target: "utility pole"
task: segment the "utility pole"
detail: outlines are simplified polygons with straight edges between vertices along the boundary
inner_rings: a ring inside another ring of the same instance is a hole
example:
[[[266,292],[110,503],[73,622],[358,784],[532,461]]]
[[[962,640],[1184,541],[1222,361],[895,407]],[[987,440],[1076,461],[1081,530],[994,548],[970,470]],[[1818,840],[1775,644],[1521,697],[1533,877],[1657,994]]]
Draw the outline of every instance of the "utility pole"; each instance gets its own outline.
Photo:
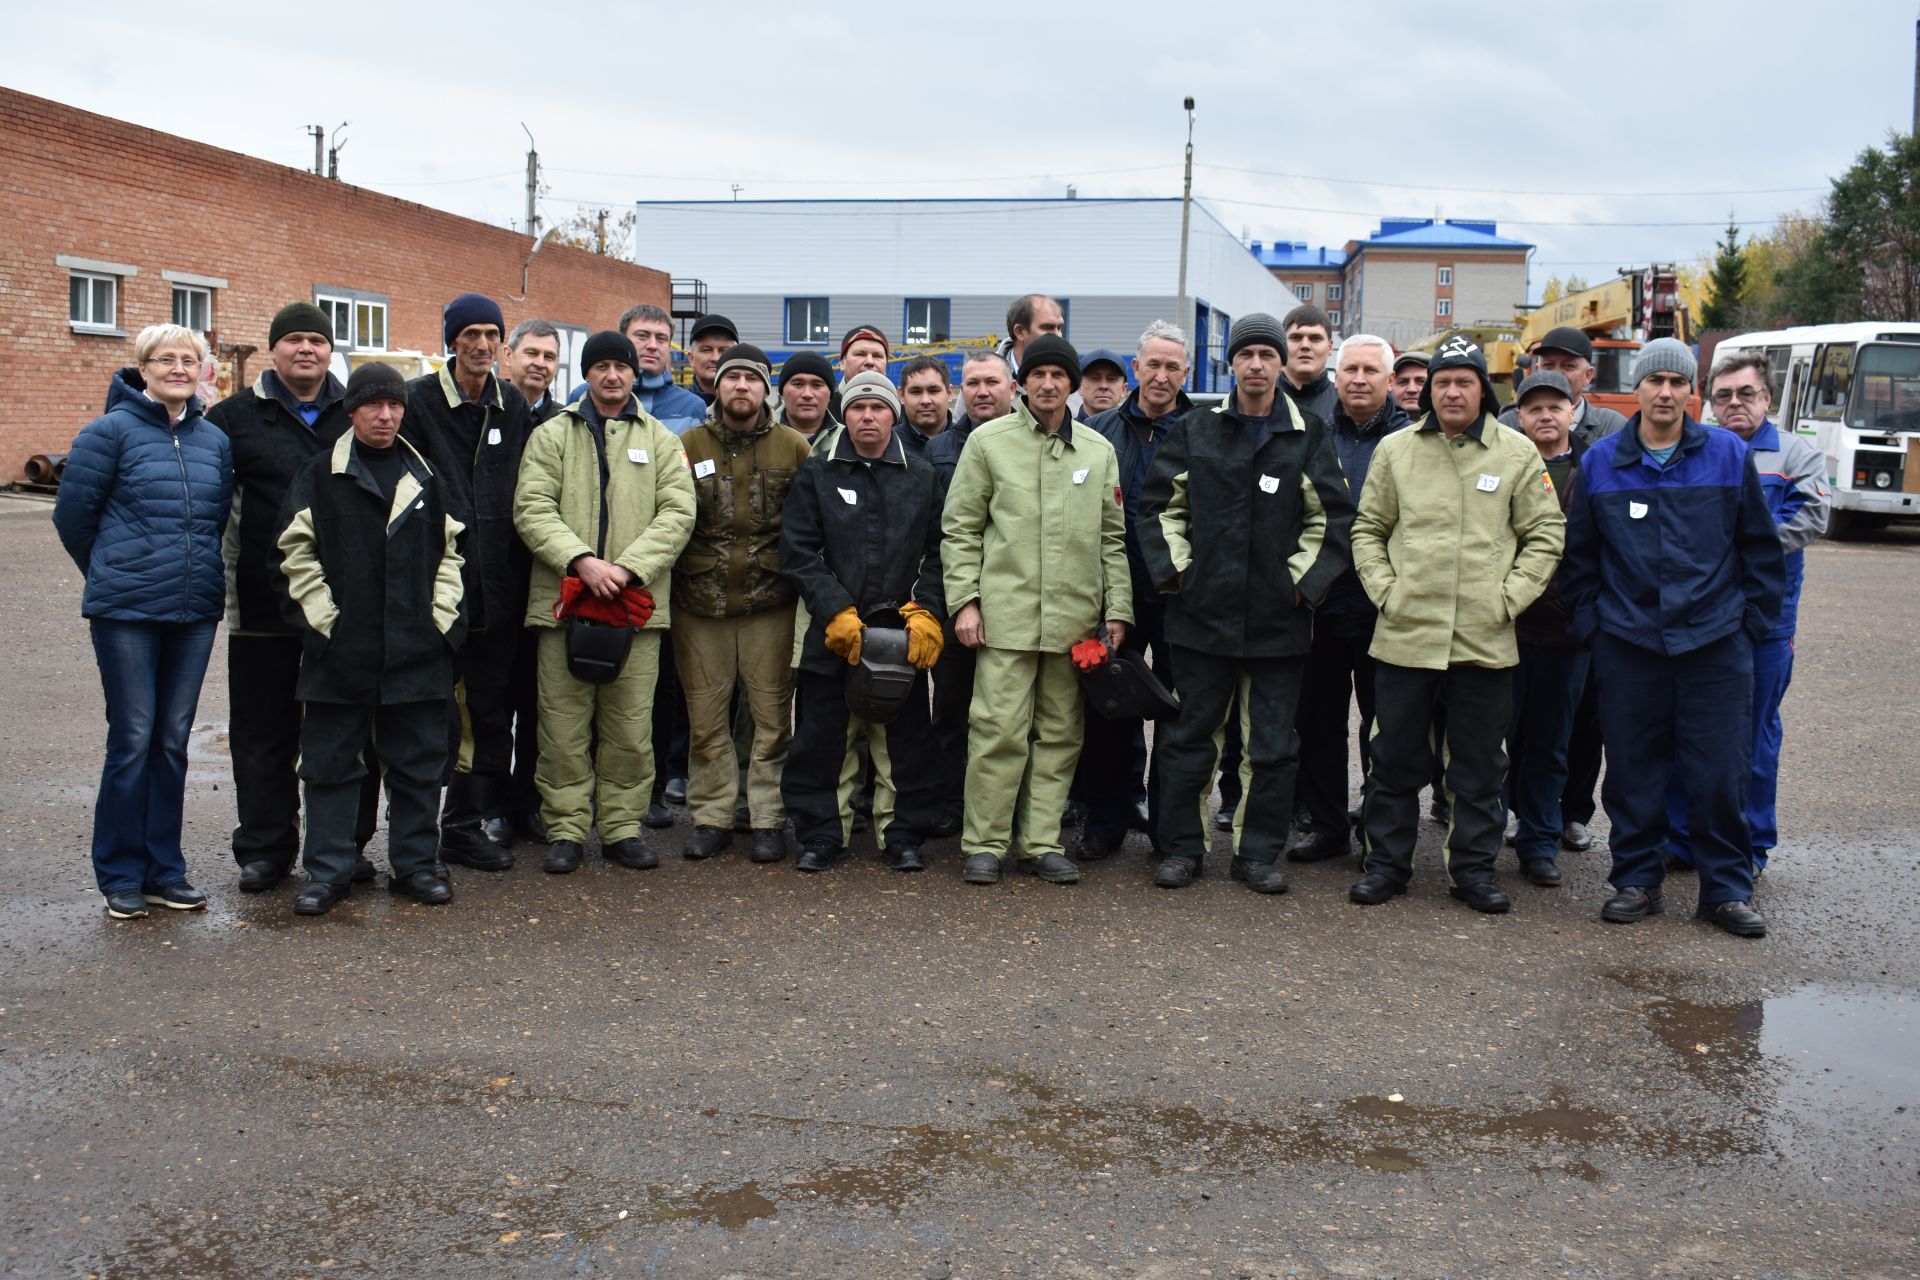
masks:
[[[1920,20],[1916,20],[1916,48],[1912,132],[1920,136]]]
[[[529,150],[527,154],[526,199],[526,229],[528,234],[537,238],[539,234],[539,216],[537,210],[537,201],[539,181],[539,158],[533,137],[522,121],[522,128],[529,138]]]
[[[330,140],[327,162],[328,168],[327,177],[332,180],[339,180],[338,165],[338,156],[346,144],[345,140],[340,137],[341,132],[347,127],[350,122],[342,122],[341,126],[334,130]]]
[[[731,189],[733,201],[738,202],[739,194],[743,188],[742,184],[735,183],[730,185]]]
[[[306,132],[313,138],[315,149],[315,155],[312,172],[316,176],[324,176],[324,148],[325,132],[324,125],[317,125],[307,126]]]
[[[1178,292],[1179,298],[1175,322],[1184,330],[1189,328],[1187,279],[1192,181],[1193,153],[1192,139],[1195,103],[1193,97],[1184,97],[1184,108],[1187,114],[1188,132],[1185,154],[1185,175],[1182,205]]]
[[[596,247],[595,252],[602,255],[606,254],[606,228],[607,210],[603,208],[598,211],[596,217]]]

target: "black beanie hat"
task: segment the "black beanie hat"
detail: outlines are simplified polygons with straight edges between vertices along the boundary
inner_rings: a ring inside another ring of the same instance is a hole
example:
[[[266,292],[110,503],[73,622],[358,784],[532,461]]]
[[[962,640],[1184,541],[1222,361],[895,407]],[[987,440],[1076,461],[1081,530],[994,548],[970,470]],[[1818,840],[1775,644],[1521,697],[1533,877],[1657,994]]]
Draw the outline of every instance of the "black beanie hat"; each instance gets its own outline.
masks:
[[[1280,322],[1270,314],[1256,312],[1242,316],[1231,325],[1227,356],[1229,363],[1238,351],[1250,345],[1265,345],[1274,348],[1284,359],[1287,349],[1284,330]]]
[[[790,378],[797,375],[812,375],[820,378],[830,390],[837,385],[837,376],[832,364],[821,354],[811,351],[802,351],[791,356],[785,361],[780,376],[780,385],[784,388]]]
[[[1030,371],[1048,364],[1067,372],[1071,389],[1078,389],[1081,381],[1080,358],[1075,348],[1064,338],[1053,334],[1042,334],[1029,342],[1019,358],[1018,378],[1023,387]]]
[[[373,361],[356,368],[349,377],[343,399],[345,410],[350,414],[359,407],[377,400],[387,400],[406,404],[405,380],[399,371],[386,363]]]
[[[491,323],[499,329],[503,338],[507,333],[501,308],[491,299],[478,293],[466,293],[459,296],[447,304],[443,311],[443,335],[445,343],[450,346],[456,336],[467,327]]]
[[[1456,335],[1443,343],[1428,362],[1429,379],[1421,390],[1417,408],[1422,415],[1432,412],[1433,376],[1442,371],[1455,368],[1468,368],[1476,373],[1482,389],[1481,411],[1483,415],[1498,413],[1500,408],[1496,390],[1489,375],[1484,355],[1480,348],[1463,335]]]
[[[755,374],[771,390],[773,385],[768,357],[762,349],[751,344],[735,343],[723,353],[714,374],[716,384],[732,368],[743,368]]]
[[[291,333],[306,332],[318,333],[327,336],[329,346],[332,346],[332,323],[329,317],[314,304],[307,302],[295,302],[284,307],[273,317],[269,332],[269,347],[276,345],[279,340]]]
[[[612,360],[624,363],[638,375],[639,369],[637,355],[631,342],[618,331],[602,331],[591,336],[582,346],[579,371],[583,379],[595,365],[603,361]]]

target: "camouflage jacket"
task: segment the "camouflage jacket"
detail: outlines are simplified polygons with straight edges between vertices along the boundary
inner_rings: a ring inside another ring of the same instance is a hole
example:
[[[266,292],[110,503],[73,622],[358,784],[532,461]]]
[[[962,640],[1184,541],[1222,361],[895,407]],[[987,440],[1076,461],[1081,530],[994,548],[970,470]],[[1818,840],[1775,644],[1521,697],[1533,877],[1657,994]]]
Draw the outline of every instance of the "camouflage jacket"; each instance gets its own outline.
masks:
[[[711,411],[708,419],[681,437],[696,490],[697,512],[693,532],[675,569],[672,587],[672,607],[703,617],[734,617],[761,613],[793,602],[796,590],[779,572],[782,511],[794,473],[810,454],[810,443],[796,430],[777,424],[764,409],[759,424],[744,432],[729,431]]]

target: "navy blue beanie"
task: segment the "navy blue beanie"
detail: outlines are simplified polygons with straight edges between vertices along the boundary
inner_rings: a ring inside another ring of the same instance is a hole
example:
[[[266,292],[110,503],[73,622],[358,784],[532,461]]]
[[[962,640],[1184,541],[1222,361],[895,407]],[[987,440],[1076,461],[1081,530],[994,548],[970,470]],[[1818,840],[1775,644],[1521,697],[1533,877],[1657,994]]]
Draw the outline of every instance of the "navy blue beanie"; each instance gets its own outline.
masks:
[[[468,326],[490,324],[496,325],[504,338],[506,331],[502,310],[493,300],[477,293],[467,293],[458,296],[446,305],[443,311],[443,340],[449,347],[456,336]]]

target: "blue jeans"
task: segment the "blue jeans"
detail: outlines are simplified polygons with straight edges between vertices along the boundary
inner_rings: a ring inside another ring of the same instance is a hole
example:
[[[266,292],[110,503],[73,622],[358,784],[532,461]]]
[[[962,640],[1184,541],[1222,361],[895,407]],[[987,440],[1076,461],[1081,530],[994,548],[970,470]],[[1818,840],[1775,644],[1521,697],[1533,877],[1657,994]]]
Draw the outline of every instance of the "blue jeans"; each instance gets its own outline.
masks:
[[[188,740],[217,623],[150,623],[92,619],[89,625],[105,696],[108,730],[105,759],[94,817],[92,856],[99,888],[103,894],[159,889],[187,879],[181,841]]]
[[[1577,707],[1587,681],[1590,653],[1522,642],[1515,674],[1514,718],[1509,740],[1510,764],[1507,781],[1507,806],[1518,818],[1515,850],[1521,859],[1556,859],[1562,828],[1562,795],[1568,775],[1568,748]]]

